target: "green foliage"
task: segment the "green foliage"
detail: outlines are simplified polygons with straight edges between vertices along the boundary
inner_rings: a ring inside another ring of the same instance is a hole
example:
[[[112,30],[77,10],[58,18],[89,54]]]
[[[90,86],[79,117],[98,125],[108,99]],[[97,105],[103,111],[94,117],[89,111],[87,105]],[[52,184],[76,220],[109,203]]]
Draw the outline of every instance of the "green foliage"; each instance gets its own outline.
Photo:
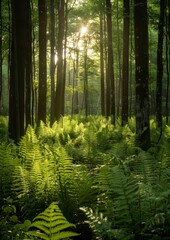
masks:
[[[6,117],[0,116],[0,138],[1,142],[3,139],[7,139],[8,133],[8,118]]]
[[[59,141],[52,142],[46,140],[51,132],[46,126],[42,124],[39,130],[39,135],[42,131],[42,137],[40,134],[38,139],[34,130],[29,126],[26,134],[19,143],[18,150],[18,154],[20,158],[20,163],[15,168],[12,186],[13,191],[19,203],[22,207],[22,212],[27,218],[31,218],[43,210],[48,206],[51,201],[55,201],[57,200],[62,211],[67,218],[76,221],[77,217],[78,206],[85,202],[87,203],[91,201],[92,195],[95,203],[96,195],[96,191],[93,187],[93,180],[92,173],[88,173],[86,167],[81,167],[72,163],[72,159],[67,153]],[[53,134],[54,139],[57,138]]]
[[[34,163],[34,162],[39,161],[42,159],[42,155],[40,150],[40,146],[39,146],[37,137],[33,128],[29,125],[27,129],[26,133],[23,137],[19,143],[19,149],[18,147],[19,153],[20,154],[18,154],[21,160],[21,162],[25,169],[30,170],[32,167]]]
[[[18,160],[15,154],[15,152],[16,150],[14,145],[11,145],[6,142],[2,142],[0,145],[0,194],[0,199],[2,202],[2,199],[7,197],[11,195],[11,185],[13,178],[15,165],[16,167],[18,163]]]
[[[24,239],[25,235],[25,232],[29,230],[28,229],[31,223],[29,220],[25,220],[24,223],[21,223],[17,215],[17,210],[12,198],[8,197],[8,198],[3,200],[3,204],[0,210],[0,239],[5,240],[9,240],[13,239],[17,240]]]
[[[157,162],[157,158],[151,153],[138,150],[135,155],[130,156],[124,161],[118,158],[111,159],[108,163],[100,167],[98,179],[101,192],[99,198],[99,205],[108,217],[108,220],[113,222],[112,228],[114,233],[116,229],[122,230],[120,234],[113,235],[117,239],[136,239],[137,236],[146,239],[154,238],[155,235],[165,235],[169,234],[169,203],[168,197],[169,195],[169,168],[164,168],[161,170],[160,162]]]
[[[68,222],[64,216],[56,203],[52,203],[46,210],[35,217],[33,222],[30,227],[30,229],[27,233],[29,235],[37,237],[40,239],[51,240],[63,239],[67,239],[70,237],[77,236],[78,234],[74,232],[65,229],[71,228],[75,228],[75,225]],[[35,227],[35,230],[30,230],[33,229],[34,229]]]
[[[98,179],[101,190],[101,195],[98,200],[106,203],[105,208],[106,213],[112,220],[114,224],[115,229],[122,229],[124,233],[124,237],[129,235],[129,239],[133,239],[133,235],[136,231],[140,229],[140,216],[139,218],[140,211],[136,211],[136,209],[140,209],[139,203],[138,186],[136,179],[132,176],[126,175],[126,170],[121,165],[113,166],[111,161],[109,164],[101,167],[99,174],[99,179]]]
[[[111,226],[112,224],[112,223],[108,221],[107,217],[104,217],[103,213],[97,210],[94,212],[91,208],[87,208],[87,207],[85,208],[81,208],[82,211],[84,211],[88,219],[86,222],[88,223],[93,230],[93,231],[95,235],[95,239],[101,239],[105,240],[113,239],[114,235],[114,231]]]
[[[46,169],[46,160],[41,152],[39,142],[33,128],[30,125],[27,130],[26,134],[21,140],[18,147],[18,155],[20,159],[20,163],[15,168],[13,183],[12,187],[15,194],[20,203],[25,205],[24,206],[23,210],[26,215],[30,212],[35,211],[35,215],[41,209],[42,199],[45,200],[45,193],[46,185],[49,180],[48,168],[49,170],[50,166]],[[52,181],[48,183],[49,185]],[[37,201],[34,200],[37,199]]]
[[[161,141],[156,145],[158,135],[156,131],[155,122],[152,120],[152,132],[156,134],[153,138],[153,146],[146,152],[135,146],[135,134],[133,130],[134,121],[130,118],[130,124],[122,128],[118,120],[116,126],[112,126],[109,120],[102,117],[91,117],[87,119],[77,116],[73,118],[67,117],[62,118],[51,127],[42,123],[36,131],[29,125],[26,133],[17,146],[4,140],[0,145],[0,170],[1,212],[0,225],[5,239],[24,239],[28,221],[35,218],[35,222],[39,221],[36,216],[45,211],[47,215],[53,214],[52,209],[58,206],[65,218],[77,226],[77,232],[82,233],[79,239],[89,239],[88,235],[93,239],[114,239],[118,240],[127,239],[160,239],[160,236],[169,236],[170,230],[170,205],[169,201],[170,191],[170,152],[169,148],[170,130],[169,126],[164,126]],[[58,205],[51,206],[51,202],[57,202]],[[36,229],[32,226],[31,230],[39,233]],[[49,232],[47,227],[46,235],[49,239]],[[50,219],[46,224],[51,227]],[[36,239],[36,237],[30,235],[30,239]]]

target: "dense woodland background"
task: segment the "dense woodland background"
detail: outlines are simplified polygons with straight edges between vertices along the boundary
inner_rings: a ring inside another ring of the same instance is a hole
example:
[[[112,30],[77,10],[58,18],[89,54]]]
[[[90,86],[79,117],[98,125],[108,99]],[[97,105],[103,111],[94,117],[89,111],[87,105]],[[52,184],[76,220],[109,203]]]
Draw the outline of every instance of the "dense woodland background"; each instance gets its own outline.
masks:
[[[0,157],[0,198],[1,202],[0,235],[1,239],[107,239],[170,239],[170,204],[169,200],[170,178],[170,130],[169,123],[170,105],[170,0],[95,0],[2,0],[0,4]]]
[[[17,141],[24,134],[28,124],[37,124],[42,120],[45,124],[48,118],[51,125],[63,115],[68,114],[98,115],[111,116],[113,125],[117,117],[121,117],[123,125],[127,123],[128,117],[136,116],[136,131],[140,138],[147,137],[145,145],[149,144],[149,126],[148,122],[150,116],[156,117],[158,127],[162,128],[162,116],[165,116],[168,124],[169,104],[169,22],[169,1],[151,1],[143,1],[68,1],[21,1],[20,5],[17,1],[2,1],[1,6],[1,24],[0,53],[1,57],[0,84],[0,103],[1,115],[9,115],[9,131],[11,138]]]

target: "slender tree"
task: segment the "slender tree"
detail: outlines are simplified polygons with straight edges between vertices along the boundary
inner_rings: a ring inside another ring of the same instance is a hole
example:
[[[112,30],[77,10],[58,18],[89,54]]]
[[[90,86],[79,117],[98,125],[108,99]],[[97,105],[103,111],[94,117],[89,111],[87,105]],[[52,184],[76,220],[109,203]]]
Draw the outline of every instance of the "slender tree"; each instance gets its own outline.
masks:
[[[58,54],[57,73],[57,82],[55,100],[55,116],[56,120],[60,120],[58,119],[64,114],[63,109],[64,111],[64,98],[63,94],[64,88],[64,79],[63,70],[64,72],[63,65],[63,44],[64,38],[65,20],[65,10],[64,12],[65,6],[65,1],[61,0],[59,0],[58,3],[58,30],[57,49]]]
[[[35,82],[36,78],[36,47],[35,49],[36,37],[35,30],[37,25],[36,25],[35,21],[32,20],[32,52],[32,91],[31,108],[31,114],[32,124],[34,127],[34,122],[38,122],[38,102],[37,97],[38,99],[37,89],[37,85],[36,87],[33,83]],[[34,8],[34,4],[33,0],[30,0],[31,11],[31,15],[33,16]]]
[[[103,14],[101,10],[100,12],[100,76],[101,92],[101,113],[104,117],[105,113],[105,94],[104,77],[104,49],[103,44],[104,46],[103,27]]]
[[[9,105],[9,135],[15,142],[19,142],[20,137],[24,135],[25,128],[24,123],[24,114],[25,92],[25,77],[26,55],[27,50],[26,45],[26,39],[27,33],[26,35],[27,21],[27,0],[14,0],[11,2],[12,10],[12,41],[11,54],[10,77],[10,82]]]
[[[2,102],[2,3],[0,0],[0,112],[1,114]]]
[[[114,72],[113,63],[114,65],[113,56],[113,47],[112,40],[113,42],[112,35],[112,5],[110,0],[106,0],[106,8],[107,26],[107,41],[108,53],[107,72],[106,76],[107,78],[107,88],[110,88],[110,96],[107,96],[107,98],[110,98],[110,110],[109,108],[109,101],[105,103],[108,104],[108,105],[106,108],[107,112],[106,113],[107,116],[111,115],[111,120],[114,125],[115,123],[115,93],[114,76]],[[107,94],[109,93],[107,90]]]
[[[66,79],[67,63],[67,42],[68,26],[68,21],[69,13],[68,4],[68,0],[65,0],[65,16],[64,18],[65,22],[64,27],[65,27],[64,31],[65,29],[64,34],[64,48],[63,46],[64,54],[63,69],[63,91],[62,96],[63,94],[62,110],[61,110],[64,116],[65,108],[65,89]]]
[[[135,42],[135,46],[136,80],[136,132],[140,146],[144,149],[147,149],[150,145],[150,135],[149,114],[149,91],[148,87],[149,71],[148,66],[149,62],[148,45],[148,19],[147,4],[147,0],[134,0],[134,24]]]
[[[11,35],[12,31],[12,21],[11,17],[12,13],[10,12],[12,12],[11,8],[11,4],[10,0],[8,0],[8,79],[10,79],[10,74],[11,58],[11,47],[12,43],[11,39],[12,33]]]
[[[85,32],[84,39],[84,100],[85,112],[85,116],[87,117],[89,113],[89,105],[88,96],[89,98],[88,93],[88,64],[87,60],[88,58],[87,54],[88,44],[87,35]]]
[[[134,116],[134,105],[133,96],[135,95],[134,92],[135,92],[134,89],[133,84],[134,86],[134,79],[133,75],[134,71],[133,65],[134,57],[134,41],[133,22],[134,24],[133,17],[133,10],[131,10],[130,13],[130,28],[129,45],[130,50],[129,48],[130,53],[129,60],[129,112],[128,114],[130,118],[133,116]],[[130,9],[133,9],[133,4],[134,0],[130,0]]]
[[[120,116],[121,101],[121,96],[122,74],[122,52],[121,47],[120,26],[119,14],[120,12],[119,7],[120,1],[118,0],[116,2],[116,29],[117,45],[117,66],[116,71],[118,72],[114,75],[117,75],[117,80],[115,82],[115,109],[117,116]]]
[[[158,29],[158,37],[157,56],[157,78],[156,97],[156,118],[157,124],[159,128],[162,128],[162,88],[163,70],[163,42],[164,34],[165,16],[165,1],[167,0],[161,0],[160,3],[160,13]]]
[[[26,23],[26,38],[27,40],[25,44],[26,44],[26,64],[25,68],[26,74],[26,107],[25,105],[26,111],[26,129],[28,125],[33,123],[32,114],[31,115],[32,110],[31,107],[32,107],[31,103],[32,91],[32,54],[32,27],[31,10],[30,1],[26,1],[26,6],[27,12],[25,13],[26,15],[27,20]]]
[[[80,34],[77,34],[77,35],[73,41],[74,41],[74,53],[75,59],[73,61],[73,67],[74,71],[73,80],[73,87],[72,104],[72,114],[78,114],[79,110],[79,104],[78,106],[79,96],[78,91],[77,87],[78,87],[79,69],[79,51],[78,46],[80,38]]]
[[[170,123],[169,122],[168,119],[169,121],[169,94],[170,78],[170,65],[169,67],[170,63],[170,1],[168,0],[166,0],[166,14],[167,12],[166,17],[166,65],[167,79],[166,96],[166,124]]]
[[[107,118],[110,116],[110,107],[111,105],[110,100],[111,84],[110,80],[108,76],[108,54],[107,41],[107,37],[105,33],[104,36],[104,55],[105,63],[106,75],[105,73],[106,77],[106,102],[105,106],[106,110],[105,109],[105,114]],[[107,30],[106,15],[105,17],[104,15],[104,31],[106,34]]]
[[[38,4],[39,24],[39,79],[38,98],[38,122],[43,121],[45,124],[46,122],[46,103],[47,85],[47,75],[46,56],[46,48],[47,42],[46,38],[47,18],[46,4],[46,0],[38,0]]]
[[[54,0],[50,0],[50,51],[51,55],[50,62],[50,68],[51,86],[51,111],[50,124],[52,125],[54,122],[54,118],[55,120],[54,114],[55,92],[55,21],[54,4]]]
[[[129,0],[124,0],[123,2],[124,6],[123,5],[124,9],[123,17],[124,15],[123,32],[123,64],[122,83],[122,125],[125,125],[128,121],[128,91],[129,73],[129,36],[130,18],[130,5]]]

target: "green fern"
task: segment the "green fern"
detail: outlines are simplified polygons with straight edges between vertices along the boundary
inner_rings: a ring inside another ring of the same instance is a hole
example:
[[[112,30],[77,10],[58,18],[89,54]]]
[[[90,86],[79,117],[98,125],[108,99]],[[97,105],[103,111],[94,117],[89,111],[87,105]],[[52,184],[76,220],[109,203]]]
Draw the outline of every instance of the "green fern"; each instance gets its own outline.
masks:
[[[32,167],[34,163],[34,161],[43,159],[42,158],[42,156],[40,148],[38,139],[35,133],[35,130],[29,125],[27,129],[26,134],[24,135],[19,143],[19,147],[18,148],[19,152],[19,156],[21,160],[22,165],[28,170],[30,170]]]
[[[154,156],[148,152],[142,151],[140,151],[138,155],[132,160],[134,160],[133,164],[131,161],[131,167],[133,170],[133,174],[137,176],[138,179],[140,179],[140,182],[144,182],[148,184],[155,184],[155,182],[157,179],[157,166],[158,168],[157,162]]]
[[[140,215],[139,192],[137,181],[133,177],[125,175],[124,170],[121,166],[117,166],[107,165],[101,167],[98,180],[101,191],[101,195],[99,197],[99,201],[105,203],[105,209],[102,209],[108,214],[109,218],[113,218],[114,223],[116,228],[120,229],[124,229],[125,236],[130,236],[132,240],[133,238],[131,234],[136,234],[137,231],[140,231],[140,226],[141,222]],[[124,239],[126,238],[121,238]]]
[[[30,227],[30,231],[27,232],[27,234],[33,236],[38,237],[41,239],[50,240],[54,240],[63,239],[75,236],[76,236],[80,235],[76,233],[68,230],[66,229],[71,228],[75,228],[75,225],[68,222],[64,216],[56,203],[52,203],[45,211],[41,213],[36,217],[35,217],[33,222]],[[31,230],[32,228],[34,229],[35,227],[35,230]]]
[[[9,145],[8,143],[4,142],[3,141],[0,145],[0,199],[6,198],[11,195],[11,189],[15,167],[16,166],[18,165],[18,158],[16,157],[14,145]],[[12,152],[13,150],[13,154]]]
[[[1,142],[3,139],[7,139],[8,137],[8,117],[2,116],[0,116],[0,136]]]
[[[19,201],[22,207],[22,210],[26,216],[31,218],[40,212],[41,212],[45,201],[47,205],[50,198],[51,202],[51,195],[55,198],[57,190],[57,178],[55,168],[56,170],[56,164],[50,156],[48,152],[48,156],[45,148],[40,148],[40,144],[38,139],[33,128],[30,125],[27,130],[26,134],[21,140],[18,147],[19,151],[20,163],[16,167],[14,173],[12,188],[15,195]]]
[[[90,228],[92,229],[94,234],[95,234],[95,238],[96,240],[105,239],[109,240],[114,239],[114,230],[112,228],[112,223],[108,221],[107,217],[104,216],[103,213],[98,211],[98,209],[95,210],[97,211],[94,211],[90,208],[84,207],[79,209],[86,213],[88,220],[84,221],[89,224]]]

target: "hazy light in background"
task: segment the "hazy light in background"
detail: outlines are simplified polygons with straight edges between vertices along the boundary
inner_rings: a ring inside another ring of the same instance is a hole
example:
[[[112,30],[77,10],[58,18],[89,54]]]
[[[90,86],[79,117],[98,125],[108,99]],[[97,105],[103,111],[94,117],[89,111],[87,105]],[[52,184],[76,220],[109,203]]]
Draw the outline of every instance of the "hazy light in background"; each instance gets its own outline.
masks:
[[[58,56],[56,52],[55,57],[55,64],[57,64],[58,60]]]
[[[87,32],[87,27],[85,26],[84,25],[81,29],[81,34],[82,36],[86,34]]]

